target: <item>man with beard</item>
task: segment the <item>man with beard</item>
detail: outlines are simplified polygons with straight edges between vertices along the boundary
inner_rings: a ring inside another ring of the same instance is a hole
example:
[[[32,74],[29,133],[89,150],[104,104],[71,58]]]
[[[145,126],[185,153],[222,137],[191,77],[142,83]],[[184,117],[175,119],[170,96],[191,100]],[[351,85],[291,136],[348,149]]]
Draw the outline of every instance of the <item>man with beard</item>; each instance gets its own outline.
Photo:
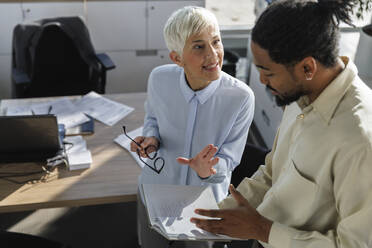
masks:
[[[353,0],[321,0],[315,1],[286,0],[273,3],[262,13],[253,30],[251,47],[254,63],[259,70],[261,82],[269,88],[276,97],[277,105],[286,106],[271,152],[266,156],[265,164],[250,178],[245,178],[237,188],[230,186],[231,195],[219,203],[221,210],[210,210],[196,209],[197,214],[218,218],[210,220],[195,218],[191,219],[197,226],[210,232],[246,239],[254,239],[260,241],[256,246],[290,248],[372,247],[372,196],[371,192],[372,184],[372,92],[358,76],[357,68],[349,58],[338,56],[339,21],[350,23],[349,15],[357,2]]]

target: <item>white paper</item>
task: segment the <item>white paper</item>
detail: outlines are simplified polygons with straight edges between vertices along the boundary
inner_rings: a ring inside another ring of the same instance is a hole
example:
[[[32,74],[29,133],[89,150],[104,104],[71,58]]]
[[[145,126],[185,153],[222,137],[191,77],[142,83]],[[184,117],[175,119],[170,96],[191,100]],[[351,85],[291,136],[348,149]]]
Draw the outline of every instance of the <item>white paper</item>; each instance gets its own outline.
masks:
[[[66,142],[68,143],[63,146],[65,146],[65,150],[67,153],[71,153],[80,151],[84,151],[87,150],[86,143],[86,142],[81,135],[76,135],[78,136],[73,136],[65,137],[64,140],[65,144]]]
[[[134,108],[128,106],[111,100],[104,97],[92,91],[84,96],[80,99],[75,102],[75,104],[79,109],[79,110],[105,124],[111,126],[115,125],[117,122],[126,116],[134,110]]]
[[[41,102],[42,103],[36,103],[24,102],[24,105],[14,106],[11,105],[7,106],[6,115],[10,116],[13,115],[36,115],[51,114],[55,114],[57,118],[57,122],[60,124],[64,124],[65,128],[69,128],[77,126],[85,122],[89,121],[89,119],[83,112],[79,111],[76,107],[72,102],[72,101],[67,98],[63,98],[57,100]]]
[[[123,134],[122,134],[115,138],[114,141],[115,142],[130,152],[130,153],[140,167],[142,168],[144,167],[144,163],[140,160],[138,155],[136,152],[132,152],[130,149],[130,144],[132,141]],[[132,131],[127,133],[132,139],[133,139],[138,136],[142,136],[143,125],[141,127]],[[147,163],[149,163],[148,159],[146,158],[141,158]]]
[[[64,144],[70,171],[71,170],[74,170],[86,168],[89,168],[92,161],[91,152],[87,149],[86,142],[83,138],[84,137],[77,135],[79,136],[75,136],[65,137],[64,140],[65,146]]]
[[[66,98],[56,100],[37,104],[33,104],[31,107],[35,114],[54,114],[57,116],[57,120],[59,124],[64,124],[65,128],[69,128],[77,126],[90,120],[89,118],[72,103],[72,101]]]
[[[197,239],[222,240],[231,239],[231,237],[213,234],[198,228],[194,224],[190,222],[190,218],[194,217],[212,219],[207,217],[201,216],[195,213],[194,210],[198,208],[209,209],[218,209],[218,206],[212,191],[211,187],[201,186],[168,185],[151,184],[143,184],[143,188],[145,200],[151,224],[157,227],[165,232],[170,239]]]
[[[14,106],[8,105],[6,109],[6,115],[9,116],[26,115],[32,115],[31,107],[29,105],[27,106]]]
[[[89,168],[92,161],[91,152],[88,150],[84,150],[86,151],[80,151],[69,153],[67,153],[67,156],[69,165],[69,169],[72,170],[87,168]]]

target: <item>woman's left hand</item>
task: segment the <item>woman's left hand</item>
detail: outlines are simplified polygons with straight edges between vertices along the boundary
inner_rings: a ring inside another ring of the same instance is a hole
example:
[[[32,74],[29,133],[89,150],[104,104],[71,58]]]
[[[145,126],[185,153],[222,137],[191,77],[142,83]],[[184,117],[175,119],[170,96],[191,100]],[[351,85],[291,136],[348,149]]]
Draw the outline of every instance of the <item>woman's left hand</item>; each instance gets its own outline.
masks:
[[[217,164],[219,160],[219,158],[214,156],[218,150],[216,146],[209,144],[204,148],[193,158],[189,159],[182,157],[178,157],[177,160],[180,164],[187,165],[197,172],[198,176],[202,178],[207,178],[212,175],[216,173],[216,170],[212,167]]]

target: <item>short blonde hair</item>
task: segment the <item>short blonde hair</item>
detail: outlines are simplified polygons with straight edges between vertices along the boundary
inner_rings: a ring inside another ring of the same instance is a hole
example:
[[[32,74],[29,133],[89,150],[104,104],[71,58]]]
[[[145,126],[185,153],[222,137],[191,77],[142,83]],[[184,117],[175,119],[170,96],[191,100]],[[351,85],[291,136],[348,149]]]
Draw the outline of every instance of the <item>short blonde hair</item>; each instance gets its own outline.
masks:
[[[167,21],[164,28],[164,38],[169,51],[175,51],[181,56],[187,39],[192,35],[201,33],[202,31],[211,26],[212,26],[219,32],[219,28],[217,20],[214,14],[208,10],[202,7],[192,6],[187,6],[173,12]]]

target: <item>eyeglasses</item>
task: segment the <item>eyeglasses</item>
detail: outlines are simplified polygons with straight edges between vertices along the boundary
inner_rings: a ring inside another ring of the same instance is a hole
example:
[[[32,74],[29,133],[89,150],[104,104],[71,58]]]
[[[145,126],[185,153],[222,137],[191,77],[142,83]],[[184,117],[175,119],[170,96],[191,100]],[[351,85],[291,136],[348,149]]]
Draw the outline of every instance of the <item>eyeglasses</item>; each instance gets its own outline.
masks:
[[[142,162],[152,170],[158,174],[161,172],[164,166],[165,162],[163,158],[161,157],[157,157],[157,147],[153,145],[148,145],[144,150],[145,153],[148,158],[153,161],[153,166],[150,165],[143,160],[140,154],[140,149],[137,149],[137,153],[141,162]],[[127,127],[123,126],[124,135],[132,141],[138,146],[140,147],[141,145],[130,137],[126,132],[126,128]],[[154,152],[148,152],[152,150],[154,150]]]

